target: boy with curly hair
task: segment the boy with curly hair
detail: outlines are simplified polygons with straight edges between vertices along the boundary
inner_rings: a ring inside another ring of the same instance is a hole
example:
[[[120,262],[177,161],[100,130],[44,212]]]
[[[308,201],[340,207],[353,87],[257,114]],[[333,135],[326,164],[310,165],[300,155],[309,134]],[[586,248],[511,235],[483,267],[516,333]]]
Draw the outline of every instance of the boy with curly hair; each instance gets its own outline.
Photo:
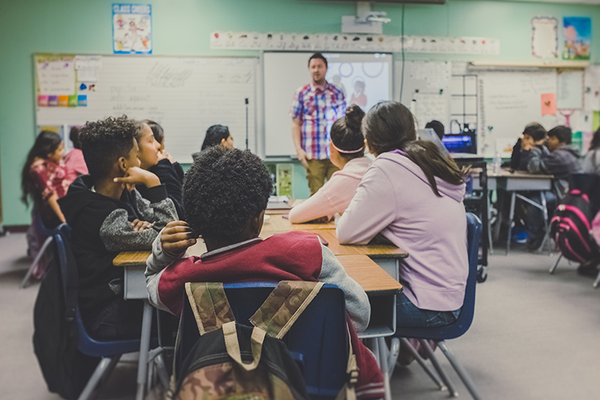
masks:
[[[140,337],[143,302],[123,301],[124,270],[113,266],[112,260],[119,252],[127,250],[149,250],[159,231],[170,221],[178,219],[173,203],[167,196],[166,190],[156,175],[139,167],[138,148],[135,135],[143,127],[140,123],[124,116],[87,123],[80,131],[80,145],[90,174],[78,177],[71,185],[66,196],[58,202],[72,231],[72,247],[78,268],[79,288],[79,306],[84,324],[94,338],[106,340]],[[134,184],[144,184],[148,189],[148,200],[143,199],[134,188]]]
[[[357,359],[359,374],[356,390],[358,398],[383,398],[383,378],[373,356],[356,336],[356,330],[362,331],[367,327],[370,316],[370,305],[364,290],[347,275],[343,267],[332,252],[320,242],[317,235],[298,231],[275,235],[265,239],[259,237],[272,184],[268,171],[260,159],[248,151],[215,146],[201,153],[185,177],[184,186],[184,208],[187,222],[179,221],[169,223],[154,243],[152,255],[148,258],[146,274],[150,302],[160,309],[179,315],[183,306],[185,282],[231,282],[296,280],[319,281],[335,284],[344,291],[353,346]],[[188,247],[194,245],[199,234],[203,237],[208,252],[199,257],[182,257]]]

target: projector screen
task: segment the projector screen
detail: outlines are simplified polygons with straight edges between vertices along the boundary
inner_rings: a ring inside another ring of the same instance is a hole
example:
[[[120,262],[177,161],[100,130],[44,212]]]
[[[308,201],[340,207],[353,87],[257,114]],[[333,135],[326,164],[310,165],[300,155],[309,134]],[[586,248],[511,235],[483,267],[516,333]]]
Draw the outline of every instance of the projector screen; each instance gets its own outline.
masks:
[[[291,134],[291,118],[289,114],[294,93],[299,88],[311,82],[311,78],[308,70],[308,60],[312,53],[265,52],[263,56],[264,85],[265,135],[265,153],[266,157],[287,156],[296,156]],[[347,105],[354,103],[362,107],[366,112],[377,102],[392,99],[392,80],[393,62],[392,55],[388,53],[323,53],[328,61],[328,71],[326,77],[328,82],[336,85],[344,92]]]

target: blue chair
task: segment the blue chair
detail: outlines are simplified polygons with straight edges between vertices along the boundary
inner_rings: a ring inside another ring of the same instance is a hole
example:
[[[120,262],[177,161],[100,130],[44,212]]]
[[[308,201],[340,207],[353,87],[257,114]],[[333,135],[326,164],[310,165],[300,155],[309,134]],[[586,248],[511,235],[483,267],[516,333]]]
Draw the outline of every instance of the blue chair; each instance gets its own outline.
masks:
[[[98,341],[89,335],[82,321],[77,304],[77,292],[69,289],[77,286],[77,269],[70,245],[70,228],[65,223],[56,229],[52,236],[56,244],[58,263],[64,291],[67,315],[77,324],[78,332],[78,350],[85,355],[102,358],[78,399],[82,400],[92,398],[99,383],[109,376],[123,354],[136,352],[140,350],[140,340]]]
[[[335,399],[338,393],[347,381],[348,345],[348,335],[346,325],[345,301],[343,291],[334,285],[324,285],[315,298],[309,305],[282,340],[284,341],[303,372],[310,399]],[[265,300],[275,287],[277,283],[237,283],[224,285],[227,297],[237,322],[251,327],[249,319]],[[195,319],[188,301],[185,300],[180,325],[179,344],[175,351],[175,372],[178,377],[184,360],[200,337]]]
[[[480,396],[468,374],[451,352],[445,340],[460,337],[469,329],[474,316],[476,287],[477,281],[478,255],[482,229],[482,224],[478,217],[471,213],[467,213],[467,235],[469,268],[464,301],[459,317],[455,322],[447,326],[430,328],[401,328],[396,329],[396,335],[405,338],[412,338],[421,339],[421,344],[425,349],[442,380],[450,390],[451,395],[456,396],[458,395],[451,382],[441,367],[427,341],[431,340],[435,341],[455,370],[475,400],[480,400]],[[439,380],[425,367],[426,372],[439,384]],[[417,351],[410,349],[414,356]],[[402,343],[409,344],[404,339]],[[423,367],[422,361],[418,359]]]

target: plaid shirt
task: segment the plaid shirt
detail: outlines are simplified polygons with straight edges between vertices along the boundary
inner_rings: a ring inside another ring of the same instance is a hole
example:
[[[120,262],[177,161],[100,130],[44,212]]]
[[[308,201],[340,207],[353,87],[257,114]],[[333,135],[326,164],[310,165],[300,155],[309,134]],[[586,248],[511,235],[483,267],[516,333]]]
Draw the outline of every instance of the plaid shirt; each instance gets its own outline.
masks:
[[[301,123],[301,143],[302,147],[309,157],[313,159],[326,159],[330,158],[330,151],[329,147],[330,135],[330,130],[334,121],[344,116],[346,107],[344,95],[342,91],[334,85],[327,82],[324,90],[319,89],[310,84],[300,88],[294,94],[290,115],[294,119],[300,119]]]

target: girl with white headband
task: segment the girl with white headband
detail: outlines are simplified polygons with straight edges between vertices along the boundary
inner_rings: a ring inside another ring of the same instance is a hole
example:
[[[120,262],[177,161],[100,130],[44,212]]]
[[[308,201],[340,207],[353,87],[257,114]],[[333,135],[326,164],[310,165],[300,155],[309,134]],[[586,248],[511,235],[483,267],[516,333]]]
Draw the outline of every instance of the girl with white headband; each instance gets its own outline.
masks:
[[[347,108],[345,116],[335,121],[331,129],[330,142],[331,162],[341,170],[332,175],[331,179],[309,199],[294,207],[289,214],[289,220],[293,223],[300,223],[322,218],[329,220],[337,213],[342,214],[349,205],[364,174],[372,161],[364,155],[365,141],[361,131],[361,123],[365,113],[358,105],[352,105]]]

